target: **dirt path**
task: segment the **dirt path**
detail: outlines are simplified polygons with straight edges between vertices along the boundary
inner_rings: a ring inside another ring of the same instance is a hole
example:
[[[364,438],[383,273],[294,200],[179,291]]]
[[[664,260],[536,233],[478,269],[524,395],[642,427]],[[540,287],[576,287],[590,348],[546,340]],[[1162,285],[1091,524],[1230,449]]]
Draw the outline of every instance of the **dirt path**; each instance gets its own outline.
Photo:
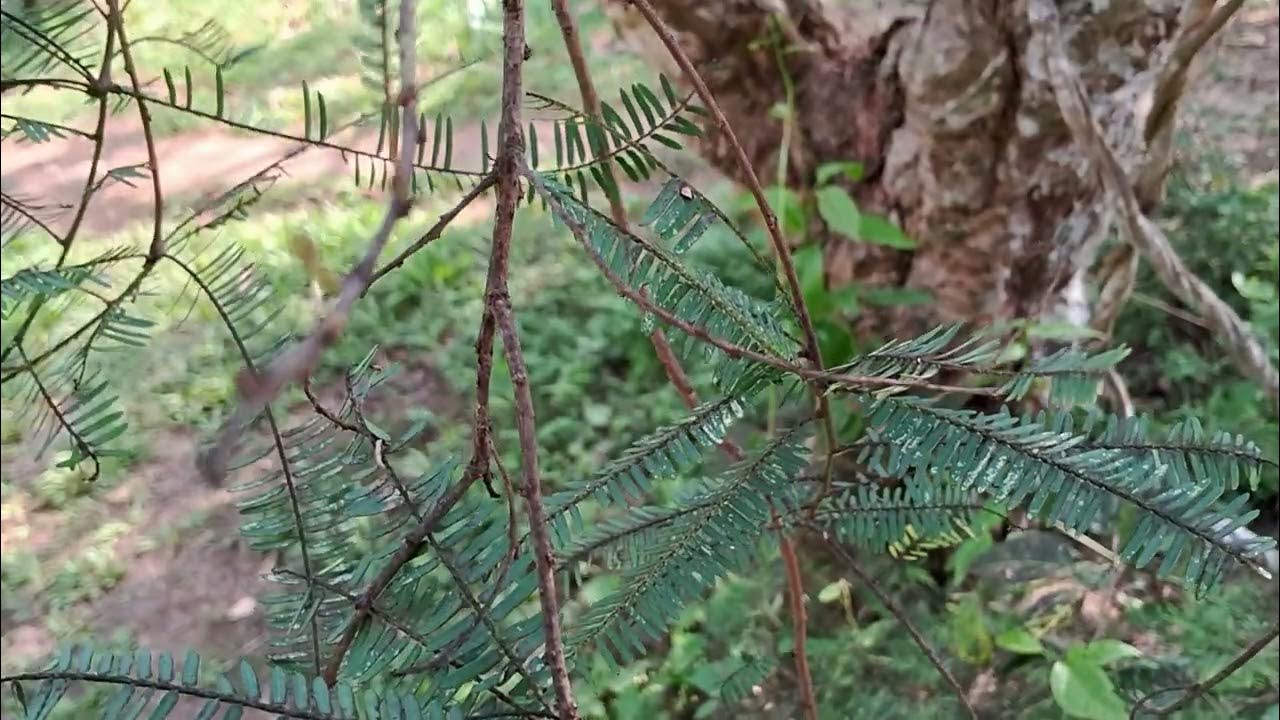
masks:
[[[190,206],[202,198],[219,194],[297,148],[298,143],[280,138],[217,128],[161,138],[156,142],[167,209]],[[4,190],[16,197],[34,199],[40,205],[73,207],[78,204],[91,161],[93,146],[87,139],[69,138],[38,144],[10,139],[2,148]],[[133,222],[149,217],[153,206],[151,182],[146,177],[132,177],[129,183],[109,181],[94,196],[83,227],[86,234],[99,236],[117,232]],[[337,150],[314,147],[283,164],[286,183],[296,188],[312,188],[318,196],[329,196],[336,187],[350,187],[352,170]],[[147,152],[139,121],[123,116],[110,119],[98,174],[146,162]],[[479,125],[467,125],[455,130],[454,167],[467,168],[479,167]],[[335,134],[333,142],[371,150],[376,146],[376,129]],[[61,231],[70,224],[72,211],[64,211],[49,223]]]

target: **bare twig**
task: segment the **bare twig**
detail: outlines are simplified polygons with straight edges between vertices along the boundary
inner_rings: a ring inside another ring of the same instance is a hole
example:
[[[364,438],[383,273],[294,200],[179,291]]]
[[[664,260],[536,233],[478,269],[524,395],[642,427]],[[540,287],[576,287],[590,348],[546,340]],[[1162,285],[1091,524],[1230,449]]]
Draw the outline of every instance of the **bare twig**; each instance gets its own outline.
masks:
[[[544,638],[544,660],[550,674],[560,720],[577,720],[578,714],[567,666],[560,622],[560,609],[554,574],[555,568],[542,497],[533,399],[507,285],[508,264],[515,211],[521,195],[520,176],[523,166],[524,142],[521,125],[522,65],[526,49],[523,0],[503,0],[503,64],[500,119],[498,132],[499,146],[494,167],[497,178],[496,203],[490,265],[490,282],[486,294],[486,314],[502,337],[503,349],[513,387],[515,417],[521,452],[521,490],[525,501],[534,553]]]
[[[376,617],[398,632],[422,647],[429,648],[434,645],[430,640],[373,602],[368,601],[369,615]],[[272,573],[291,577],[302,581],[343,598],[355,605],[363,603],[362,596],[351,592],[342,587],[318,578],[309,578],[286,568],[276,568]],[[485,691],[518,712],[511,713],[511,717],[539,717],[556,718],[557,716],[549,711],[523,707],[507,694],[496,688],[489,687]],[[402,676],[424,671],[415,665],[398,671],[393,671],[391,675]],[[447,660],[443,663],[456,668],[463,666],[458,660]]]
[[[951,688],[959,701],[970,717],[976,720],[979,716],[968,699],[966,693],[946,666],[936,651],[910,620],[904,610],[890,594],[880,587],[876,579],[866,572],[844,548],[830,538],[827,532],[821,528],[810,526],[823,540],[837,557],[841,559],[863,584],[870,588],[881,602],[899,621],[930,662]]]
[[[1268,353],[1245,322],[1181,261],[1161,229],[1144,214],[1130,182],[1089,110],[1087,95],[1064,50],[1056,8],[1050,0],[1031,0],[1028,4],[1028,15],[1036,40],[1040,43],[1056,98],[1077,145],[1085,150],[1119,216],[1121,234],[1145,256],[1164,285],[1185,303],[1197,310],[1233,358],[1243,374],[1259,383],[1271,401],[1273,412],[1280,412],[1280,375],[1271,363]]]
[[[70,226],[64,235],[59,236],[42,223],[38,223],[62,244],[62,248],[55,267],[62,267],[68,259],[73,245],[88,209],[89,203],[96,188],[96,175],[105,145],[105,127],[108,110],[107,93],[98,91],[97,119],[94,132],[91,137],[95,142],[88,171],[78,204]],[[27,333],[45,302],[45,297],[41,296],[33,304],[9,345],[0,352],[0,361],[6,359],[12,349],[21,345]],[[108,20],[104,52],[98,79],[99,89],[110,84],[110,68],[115,40],[112,24]]]
[[[718,128],[731,148],[748,189],[752,194],[763,217],[775,254],[783,272],[804,337],[809,359],[822,369],[822,363],[817,338],[788,246],[783,237],[776,217],[769,205],[759,180],[743,148],[726,117],[690,59],[648,0],[632,0],[632,4],[638,9],[680,67],[716,122]]]
[[[773,511],[773,523],[777,525],[780,544],[780,553],[785,570],[789,610],[792,622],[793,638],[793,652],[797,675],[800,681],[801,703],[806,720],[817,720],[817,704],[807,657],[807,616],[802,579],[794,543],[781,526],[777,513]]]
[[[106,0],[109,9],[108,20],[109,31],[114,24],[115,34],[118,39],[126,71],[136,95],[135,100],[138,109],[149,165],[153,191],[153,233],[148,255],[148,262],[154,263],[164,254],[165,246],[162,226],[163,216],[163,196],[157,151],[152,129],[150,111],[141,93],[141,84],[125,32],[123,19],[117,0]]]
[[[327,408],[315,394],[312,385],[312,379],[308,375],[303,382],[303,392],[315,411],[332,424],[337,427],[350,432],[363,435],[366,430],[343,419],[335,412]]]
[[[428,245],[440,236],[443,225],[438,228],[434,227],[419,238],[376,271],[370,279],[368,285],[370,287],[389,273],[402,266],[408,258]],[[485,192],[493,185],[494,179],[493,173],[489,173],[482,177],[464,196],[460,205],[464,207],[477,197]]]
[[[1131,710],[1130,719],[1136,720],[1142,712],[1157,716],[1166,716],[1185,708],[1228,678],[1280,636],[1280,624],[1273,624],[1267,631],[1210,678],[1185,687],[1174,687],[1158,689],[1149,693],[1138,701]],[[1147,703],[1159,695],[1185,688],[1185,694],[1176,701],[1166,706],[1157,708],[1148,708]]]

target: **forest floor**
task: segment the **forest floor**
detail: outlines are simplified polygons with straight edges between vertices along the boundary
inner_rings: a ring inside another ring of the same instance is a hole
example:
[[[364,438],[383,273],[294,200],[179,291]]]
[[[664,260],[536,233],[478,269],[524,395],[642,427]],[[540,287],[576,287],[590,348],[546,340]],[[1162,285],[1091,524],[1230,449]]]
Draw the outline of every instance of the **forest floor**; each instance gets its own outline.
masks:
[[[121,633],[129,640],[161,651],[200,647],[221,658],[260,653],[266,632],[256,599],[274,559],[249,550],[236,534],[239,519],[232,494],[200,483],[192,469],[196,435],[181,426],[153,430],[146,458],[131,467],[127,479],[93,501],[52,508],[4,499],[0,540],[6,548],[19,543],[40,567],[105,575],[97,586],[57,608],[49,606],[50,588],[65,579],[56,570],[12,595],[7,589],[0,619],[0,651],[6,668],[25,665],[50,651],[59,640],[82,631]],[[1232,25],[1212,66],[1192,89],[1183,122],[1196,146],[1214,146],[1230,164],[1254,174],[1274,174],[1277,166],[1277,104],[1280,12],[1275,1],[1246,11]],[[206,196],[274,161],[293,147],[288,141],[211,130],[176,134],[158,141],[166,194],[178,200]],[[72,140],[39,145],[6,143],[3,154],[6,192],[69,203],[77,201],[88,165],[88,143]],[[106,236],[125,229],[151,212],[150,190],[145,180],[136,187],[114,182],[96,198],[87,217],[87,234]],[[323,195],[326,182],[351,172],[337,153],[310,151],[287,163],[288,183]],[[140,129],[130,117],[112,119],[103,167],[112,168],[140,162],[146,157]],[[404,376],[400,402],[419,398],[444,417],[459,412],[459,403],[429,368]],[[25,444],[6,444],[0,452],[4,480],[22,488],[47,468],[47,460],[38,464]],[[459,148],[475,148],[473,128],[460,128]],[[111,555],[95,565],[105,543]],[[478,164],[478,158],[458,158],[458,163]],[[16,568],[5,567],[6,582]],[[104,536],[102,527],[119,528]]]

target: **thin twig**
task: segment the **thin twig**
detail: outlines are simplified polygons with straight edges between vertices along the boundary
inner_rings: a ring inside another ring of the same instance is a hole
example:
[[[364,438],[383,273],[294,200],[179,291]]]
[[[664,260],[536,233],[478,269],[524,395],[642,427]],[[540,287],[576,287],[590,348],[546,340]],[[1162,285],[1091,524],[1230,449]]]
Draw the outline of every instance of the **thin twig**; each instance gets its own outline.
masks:
[[[407,259],[428,245],[439,237],[444,226],[434,227],[429,230],[375,272],[369,282],[369,287],[391,272],[404,264]],[[461,205],[465,206],[492,186],[494,182],[494,175],[490,173],[482,177],[462,198]]]
[[[108,109],[107,93],[97,92],[98,110],[95,131],[91,137],[95,142],[88,171],[77,208],[67,233],[60,237],[47,228],[50,233],[61,242],[62,248],[55,267],[61,267],[66,263],[88,208],[90,200],[96,188],[96,175],[105,145],[105,127]],[[27,333],[46,301],[46,296],[41,296],[34,303],[16,332],[10,345],[0,352],[0,361],[6,360],[12,348],[22,345]],[[100,88],[110,84],[110,59],[113,54],[115,35],[108,21],[104,53],[98,80]]]
[[[556,16],[578,85],[585,115],[590,122],[603,129],[609,126],[603,121],[602,104],[593,82],[583,49],[576,22],[566,0],[551,0],[552,9]],[[663,329],[656,326],[649,335],[655,354],[669,381],[689,410],[698,406],[699,400],[691,381],[675,353]],[[618,192],[607,191],[612,221],[624,230],[628,229],[626,209]],[[603,152],[597,158],[608,188],[617,188],[611,153]],[[727,438],[721,444],[721,448],[731,460],[740,460],[743,454],[740,447]],[[642,287],[639,291],[647,295],[646,289]]]
[[[162,224],[164,207],[158,156],[153,131],[150,111],[141,93],[142,84],[139,78],[125,32],[123,19],[117,0],[106,0],[109,9],[108,26],[114,25],[126,71],[133,87],[149,164],[153,194],[153,233],[148,255],[148,262],[155,263],[164,253],[165,247]]]
[[[1089,108],[1086,91],[1066,55],[1055,5],[1051,0],[1031,0],[1027,6],[1028,19],[1047,66],[1047,73],[1063,116],[1078,146],[1083,148],[1119,217],[1120,231],[1125,239],[1145,256],[1164,285],[1182,301],[1199,312],[1207,325],[1232,356],[1242,373],[1259,384],[1270,400],[1274,412],[1280,412],[1280,374],[1272,364],[1268,353],[1249,327],[1230,306],[1188,268],[1174,250],[1162,230],[1144,214],[1127,175],[1113,153]]]
[[[434,645],[429,639],[406,624],[374,602],[368,602],[369,614],[379,619],[421,647],[429,648]],[[362,602],[361,595],[357,595],[342,587],[318,578],[309,578],[286,568],[276,568],[272,573],[296,578],[339,596],[356,605]],[[555,714],[548,711],[522,707],[508,694],[496,688],[490,687],[485,691],[516,710],[511,716],[541,717],[556,718]],[[413,667],[391,672],[395,676],[402,676],[422,671]],[[456,668],[464,667],[462,663],[456,660],[449,660],[444,663]]]
[[[697,94],[714,118],[718,128],[731,148],[744,180],[754,199],[763,218],[778,265],[784,275],[794,309],[803,334],[806,357],[819,372],[824,366],[819,343],[787,243],[752,165],[727,118],[690,59],[648,0],[632,0],[632,4],[640,11],[694,87]],[[822,421],[827,452],[824,474],[829,484],[833,469],[831,452],[836,445],[835,431],[827,396],[816,384],[811,383],[817,409]]]
[[[36,211],[48,207],[43,205],[28,205],[14,196],[0,191],[0,203],[22,216],[29,222],[36,226],[56,242],[63,247],[61,258],[65,259],[68,246],[64,237],[58,233],[36,215]],[[61,263],[54,267],[60,267]]]
[[[817,704],[807,657],[807,613],[805,602],[802,577],[794,544],[782,526],[776,511],[773,511],[773,522],[777,526],[780,543],[780,552],[785,570],[789,610],[792,622],[793,638],[793,652],[797,675],[800,681],[801,702],[805,718],[809,720],[817,720]]]
[[[525,146],[521,127],[522,65],[526,50],[523,0],[503,0],[503,62],[500,121],[498,130],[499,146],[494,166],[497,177],[496,202],[490,266],[491,285],[486,295],[486,312],[502,337],[503,349],[513,387],[515,417],[521,452],[521,482],[533,545],[545,647],[544,655],[561,720],[575,720],[579,717],[567,666],[560,622],[560,609],[554,574],[555,569],[542,495],[533,399],[507,285],[508,266],[515,211],[521,195],[520,180]]]
[[[1174,687],[1158,689],[1147,694],[1134,705],[1130,714],[1130,720],[1135,720],[1143,712],[1158,716],[1166,716],[1185,708],[1228,678],[1280,636],[1280,624],[1273,624],[1267,631],[1210,678],[1185,687]],[[1159,695],[1184,688],[1187,692],[1176,701],[1167,706],[1150,709],[1146,707],[1148,702]]]
[[[373,603],[389,585],[406,563],[416,557],[427,536],[465,494],[476,478],[465,472],[462,479],[449,490],[422,518],[405,536],[396,552],[387,562],[379,573],[361,592],[354,604],[355,611],[334,647],[332,657],[322,676],[331,687],[336,682],[342,661],[361,626],[369,617]]]
[[[673,58],[681,68],[715,121],[718,128],[731,148],[744,180],[764,219],[773,248],[785,277],[804,337],[809,359],[822,369],[822,362],[817,338],[788,246],[783,237],[776,217],[769,205],[763,189],[746,153],[726,117],[690,59],[648,0],[632,0],[632,4],[637,8],[666,47]]]
[[[930,662],[951,688],[970,717],[976,720],[979,716],[967,697],[965,691],[945,665],[937,652],[910,620],[904,610],[890,594],[880,587],[876,579],[866,572],[846,550],[830,538],[827,532],[821,528],[810,526],[859,579],[861,583],[869,587],[881,602],[899,621]]]

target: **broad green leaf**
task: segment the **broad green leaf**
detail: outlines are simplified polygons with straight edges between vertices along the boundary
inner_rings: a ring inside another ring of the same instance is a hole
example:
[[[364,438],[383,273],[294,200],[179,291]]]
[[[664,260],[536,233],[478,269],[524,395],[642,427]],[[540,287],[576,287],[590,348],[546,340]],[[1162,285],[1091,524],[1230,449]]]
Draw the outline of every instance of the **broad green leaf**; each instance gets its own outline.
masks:
[[[996,645],[1004,650],[1018,654],[1029,655],[1043,654],[1044,648],[1039,639],[1023,627],[1014,627],[999,634],[995,639]]]
[[[1126,704],[1117,694],[1112,683],[1101,666],[1069,657],[1062,661],[1055,662],[1050,672],[1050,685],[1055,702],[1069,716],[1086,720],[1126,720],[1128,716]]]
[[[1110,639],[1101,639],[1082,646],[1075,646],[1069,649],[1067,655],[1069,659],[1076,658],[1083,662],[1095,664],[1104,667],[1121,659],[1138,657],[1142,655],[1141,651],[1131,645],[1118,640]]]
[[[860,213],[855,203],[846,191],[842,188],[834,186],[827,186],[817,190],[816,195],[819,213],[830,229],[843,235],[853,240],[859,240]]]
[[[886,218],[876,215],[863,213],[860,217],[859,228],[860,239],[866,242],[906,250],[914,249],[916,245],[915,241],[903,233],[901,229]]]

